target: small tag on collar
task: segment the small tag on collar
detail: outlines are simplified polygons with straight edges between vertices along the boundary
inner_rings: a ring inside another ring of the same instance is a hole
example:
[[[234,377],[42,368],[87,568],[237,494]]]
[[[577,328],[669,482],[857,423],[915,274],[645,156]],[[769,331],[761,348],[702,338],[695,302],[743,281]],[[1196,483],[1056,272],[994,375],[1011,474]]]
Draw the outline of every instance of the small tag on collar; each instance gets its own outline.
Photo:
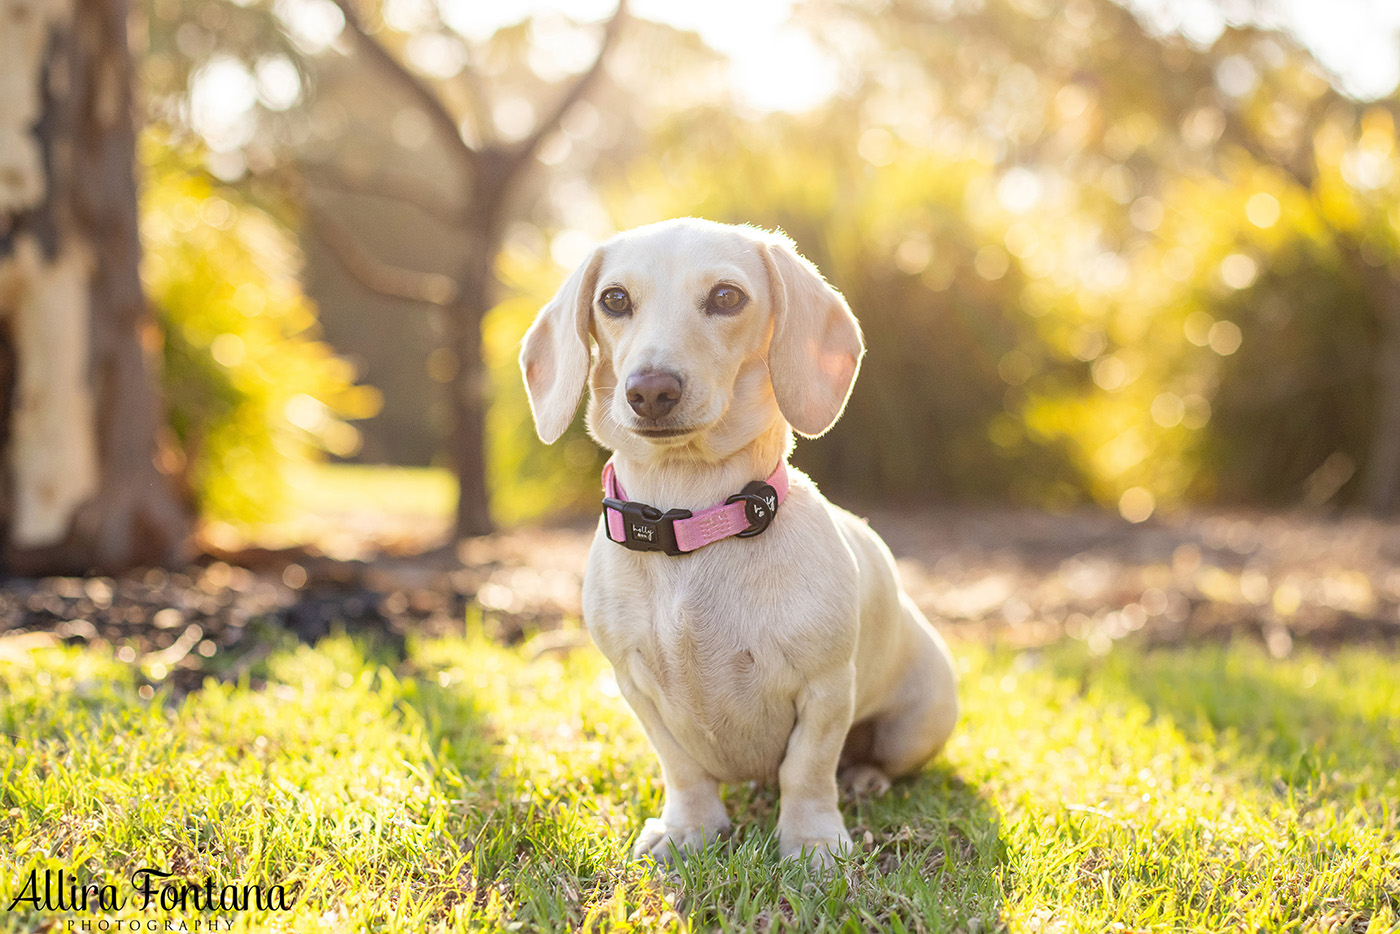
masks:
[[[776,489],[764,480],[750,482],[741,492],[726,499],[726,505],[742,501],[745,505],[745,515],[749,523],[748,528],[737,533],[737,537],[746,538],[760,534],[768,528],[776,514],[779,503]]]

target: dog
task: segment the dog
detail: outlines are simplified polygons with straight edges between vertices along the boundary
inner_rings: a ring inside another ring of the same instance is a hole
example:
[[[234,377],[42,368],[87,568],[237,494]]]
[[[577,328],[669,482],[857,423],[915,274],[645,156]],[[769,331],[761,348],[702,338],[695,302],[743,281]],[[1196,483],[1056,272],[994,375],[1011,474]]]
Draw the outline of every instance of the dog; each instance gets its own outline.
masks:
[[[786,465],[795,432],[813,438],[829,430],[844,408],[865,350],[859,326],[843,298],[781,233],[688,218],[660,222],[617,235],[596,248],[539,313],[523,339],[520,362],[538,435],[551,444],[569,427],[588,382],[587,427],[594,440],[614,453],[603,473],[606,498],[582,586],[584,620],[659,758],[665,791],[661,815],[645,822],[631,855],[667,863],[728,833],[730,825],[718,784],[754,780],[779,782],[779,853],[825,870],[852,845],[838,807],[838,780],[859,792],[877,793],[920,767],[945,745],[958,717],[955,671],[947,645],[900,587],[891,553],[864,521],[828,502],[808,477]]]

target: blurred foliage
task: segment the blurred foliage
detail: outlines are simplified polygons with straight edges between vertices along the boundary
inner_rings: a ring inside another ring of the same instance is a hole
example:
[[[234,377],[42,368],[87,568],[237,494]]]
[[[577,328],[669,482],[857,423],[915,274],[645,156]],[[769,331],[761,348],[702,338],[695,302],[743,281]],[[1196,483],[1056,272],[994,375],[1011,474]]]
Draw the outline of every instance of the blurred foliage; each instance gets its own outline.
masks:
[[[1229,27],[1207,48],[1150,29],[1128,11],[1106,0],[1074,0],[1058,18],[1037,4],[992,0],[984,5],[897,3],[878,17],[857,6],[856,13],[898,65],[869,64],[868,108],[892,134],[980,144],[995,170],[989,183],[968,187],[963,213],[985,238],[973,273],[998,282],[1001,303],[1034,324],[1030,339],[1001,358],[997,373],[1008,386],[1004,434],[1067,445],[1087,494],[1140,519],[1157,504],[1191,500],[1271,503],[1353,501],[1377,431],[1377,334],[1387,316],[1399,314],[1386,285],[1400,273],[1393,227],[1398,210],[1392,100],[1363,106],[1336,93],[1309,54],[1284,34],[1240,26]],[[940,98],[937,119],[911,121],[892,104],[913,87]]]
[[[1315,176],[1308,186],[1267,166],[1244,166],[1223,181],[1200,183],[1196,198],[1209,198],[1229,212],[1222,226],[1234,232],[1234,242],[1215,247],[1224,257],[1209,270],[1217,283],[1215,301],[1200,300],[1201,311],[1238,322],[1244,338],[1239,351],[1220,360],[1213,424],[1202,445],[1203,480],[1219,485],[1190,491],[1227,499],[1323,502],[1337,492],[1354,502],[1377,433],[1400,428],[1380,422],[1377,350],[1387,315],[1400,314],[1400,161],[1395,150],[1394,102],[1349,112],[1339,108],[1329,113],[1313,135]],[[1231,289],[1231,263],[1240,264],[1243,288]],[[1199,344],[1204,318],[1198,318],[1194,335],[1187,320],[1186,338]],[[1204,334],[1208,346],[1220,351],[1213,326]]]
[[[158,129],[148,129],[139,147],[145,174],[141,206],[141,230],[145,248],[144,281],[164,333],[163,372],[170,422],[184,456],[189,482],[205,517],[239,521],[264,521],[278,517],[286,488],[286,469],[323,454],[352,455],[358,444],[358,432],[344,420],[372,416],[379,406],[377,392],[356,384],[352,367],[316,338],[316,314],[297,284],[300,258],[293,239],[281,224],[202,171],[198,151],[176,146]]]

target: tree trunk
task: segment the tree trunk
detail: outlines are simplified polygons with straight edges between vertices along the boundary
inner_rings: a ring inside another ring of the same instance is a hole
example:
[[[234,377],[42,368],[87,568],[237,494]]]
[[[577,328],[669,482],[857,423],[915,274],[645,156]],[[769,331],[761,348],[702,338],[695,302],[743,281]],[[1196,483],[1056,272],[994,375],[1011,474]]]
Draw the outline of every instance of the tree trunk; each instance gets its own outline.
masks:
[[[454,535],[457,540],[494,532],[494,524],[490,516],[486,456],[486,416],[489,378],[482,352],[482,321],[494,298],[493,260],[499,249],[497,226],[491,218],[478,215],[472,227],[475,242],[458,280],[459,290],[455,300],[446,310],[451,344],[458,368],[449,386],[452,418],[450,449],[459,494],[454,526]]]
[[[496,287],[494,264],[502,245],[505,212],[509,191],[523,163],[516,152],[490,149],[478,153],[472,165],[462,167],[472,175],[470,196],[462,227],[469,233],[468,255],[457,277],[459,289],[455,301],[445,310],[458,369],[450,385],[452,417],[451,452],[459,493],[454,529],[456,539],[488,534],[496,529],[490,515],[487,484],[486,413],[489,400],[489,376],[483,356],[481,328],[486,311],[493,307]]]
[[[1400,278],[1388,268],[1373,269],[1359,263],[1371,304],[1378,318],[1379,340],[1374,364],[1375,396],[1371,421],[1371,439],[1366,463],[1363,501],[1367,509],[1378,514],[1392,514],[1400,503]]]
[[[126,0],[0,0],[0,231],[0,529],[5,567],[20,574],[110,572],[138,564],[179,560],[189,528],[189,512],[156,464],[162,413],[149,366],[156,342],[139,281],[131,59],[126,44]]]
[[[489,533],[495,529],[490,516],[486,479],[485,426],[488,378],[481,348],[481,309],[488,307],[489,298],[480,291],[474,296],[469,293],[474,290],[463,289],[462,299],[447,310],[451,318],[451,340],[458,367],[450,386],[452,408],[451,451],[459,492],[454,528],[455,538],[460,539]]]

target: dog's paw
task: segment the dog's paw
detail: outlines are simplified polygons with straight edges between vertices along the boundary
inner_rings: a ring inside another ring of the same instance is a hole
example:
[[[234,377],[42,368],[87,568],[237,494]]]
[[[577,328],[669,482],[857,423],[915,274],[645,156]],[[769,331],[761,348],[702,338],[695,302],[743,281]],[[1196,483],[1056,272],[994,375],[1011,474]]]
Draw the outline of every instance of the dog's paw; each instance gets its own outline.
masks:
[[[780,833],[779,847],[782,858],[786,861],[805,861],[811,870],[818,872],[826,872],[835,868],[837,858],[849,855],[853,849],[851,837],[844,827],[839,827],[838,832],[807,835]]]
[[[880,796],[887,792],[891,786],[891,780],[877,767],[866,764],[858,764],[842,769],[838,775],[839,785],[848,797],[860,798]]]
[[[659,818],[651,818],[646,821],[632,851],[632,859],[639,860],[649,857],[664,865],[670,865],[677,859],[702,850],[708,845],[728,835],[730,825],[728,821],[717,827],[695,826],[670,826]]]

